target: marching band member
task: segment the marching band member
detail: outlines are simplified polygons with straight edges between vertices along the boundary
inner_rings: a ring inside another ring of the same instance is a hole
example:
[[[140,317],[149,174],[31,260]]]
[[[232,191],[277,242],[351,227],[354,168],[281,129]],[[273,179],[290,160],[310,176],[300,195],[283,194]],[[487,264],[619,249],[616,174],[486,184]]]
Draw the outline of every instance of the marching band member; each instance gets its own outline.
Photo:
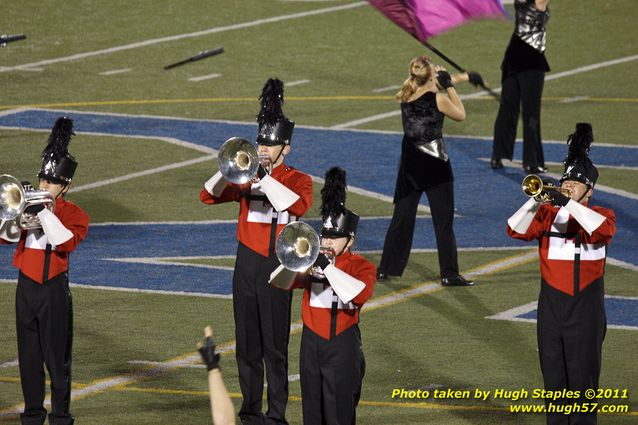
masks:
[[[259,132],[257,137],[258,151],[270,165],[271,170],[270,176],[263,166],[259,165],[259,181],[240,185],[228,182],[218,173],[206,182],[200,196],[202,203],[217,204],[232,201],[240,202],[237,235],[239,241],[233,280],[233,300],[237,347],[236,352],[243,403],[239,415],[243,423],[248,424],[286,424],[285,413],[288,395],[288,361],[287,352],[290,328],[290,314],[291,294],[269,286],[268,281],[270,273],[279,265],[275,252],[275,242],[278,234],[285,225],[304,215],[312,204],[312,182],[309,176],[285,164],[284,159],[291,149],[290,145],[294,124],[284,116],[281,107],[283,103],[283,83],[276,79],[269,79],[262,91],[260,112],[258,116]],[[261,187],[270,179],[274,179],[295,193],[297,200],[286,208],[277,210],[273,206],[275,200],[268,197]],[[262,398],[264,379],[264,363],[268,385],[268,409],[265,416],[262,412]]]
[[[12,262],[19,272],[16,296],[16,321],[20,377],[25,404],[24,412],[20,416],[22,425],[42,425],[46,420],[47,412],[43,405],[45,396],[45,376],[43,364],[48,368],[51,384],[51,411],[48,422],[53,425],[72,425],[75,419],[70,413],[71,385],[71,355],[73,331],[72,315],[72,302],[68,275],[70,254],[86,236],[88,231],[89,217],[80,207],[64,199],[70,185],[78,163],[68,152],[68,147],[73,131],[73,122],[70,118],[62,117],[56,121],[42,155],[43,161],[39,174],[39,189],[48,191],[56,201],[53,213],[41,203],[28,206],[24,212],[37,216],[42,227],[20,231],[18,238],[0,239],[0,242],[19,242]],[[0,237],[6,237],[7,233],[0,231]]]
[[[587,123],[578,123],[575,132],[568,138],[569,150],[560,187],[569,190],[569,197],[556,190],[546,191],[553,201],[542,203],[532,197],[513,215],[508,219],[507,232],[512,238],[529,241],[539,240],[541,287],[538,304],[537,328],[540,364],[546,390],[565,390],[579,391],[582,397],[586,389],[598,389],[601,364],[602,345],[606,330],[606,317],[604,303],[604,271],[608,245],[615,232],[615,216],[613,210],[589,204],[598,175],[598,171],[589,158],[588,152],[593,139],[591,125]],[[567,415],[560,413],[547,413],[547,424],[596,424],[596,411],[588,413],[574,413]],[[577,400],[568,399],[561,402],[571,403]]]
[[[360,309],[372,295],[376,277],[376,270],[373,264],[361,256],[353,253],[351,249],[355,241],[359,216],[345,208],[346,183],[344,170],[334,167],[327,172],[323,190],[321,212],[323,219],[321,234],[321,245],[333,252],[334,266],[324,253],[320,253],[311,272],[299,273],[291,288],[305,288],[302,304],[302,316],[304,325],[301,343],[300,362],[303,420],[304,425],[348,425],[356,423],[356,408],[359,401],[365,368],[365,362],[358,323]],[[357,281],[360,286],[356,295],[352,293],[345,299],[337,293],[336,284],[328,275],[327,266],[335,267]]]

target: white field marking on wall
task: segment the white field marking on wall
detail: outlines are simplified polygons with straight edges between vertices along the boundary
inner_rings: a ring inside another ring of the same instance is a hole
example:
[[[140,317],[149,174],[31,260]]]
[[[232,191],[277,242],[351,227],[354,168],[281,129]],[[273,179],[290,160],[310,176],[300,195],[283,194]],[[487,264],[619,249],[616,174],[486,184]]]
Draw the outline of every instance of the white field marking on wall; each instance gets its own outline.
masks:
[[[392,85],[390,86],[374,89],[371,91],[375,93],[380,93],[382,92],[398,90],[401,86],[397,85]]]
[[[286,88],[299,85],[305,84],[310,82],[310,80],[306,79],[302,80],[298,80],[290,82],[286,82],[285,84]]]
[[[115,47],[95,51],[76,54],[68,56],[44,60],[28,64],[19,65],[0,69],[0,72],[5,72],[38,66],[71,61],[75,61],[91,57],[98,56],[169,42],[229,31],[236,30],[289,20],[335,12],[346,10],[368,5],[365,1],[359,2],[296,13],[271,17],[235,24],[182,34],[157,38]]]
[[[549,75],[545,77],[545,81],[549,81],[590,71],[606,67],[633,61],[638,59],[638,55],[633,55],[613,60],[606,61],[581,67],[566,71]],[[399,116],[401,113],[400,109],[392,112],[383,113],[363,118],[332,126],[331,128],[340,129],[357,126],[363,124],[395,116]],[[467,95],[461,95],[459,96],[462,100],[469,99],[485,95],[484,91]],[[491,89],[496,93],[500,93],[501,87]]]
[[[137,178],[159,173],[180,168],[185,167],[203,162],[209,161],[217,157],[215,155],[209,155],[202,157],[154,168],[117,177],[83,185],[70,189],[68,193],[74,193],[86,190],[92,189]]]
[[[119,74],[126,73],[131,71],[131,68],[124,68],[120,69],[110,70],[99,73],[99,75],[106,76],[116,75]]]
[[[215,78],[222,76],[222,74],[218,73],[214,73],[210,74],[197,77],[194,77],[188,78],[188,81],[195,82],[203,81]]]

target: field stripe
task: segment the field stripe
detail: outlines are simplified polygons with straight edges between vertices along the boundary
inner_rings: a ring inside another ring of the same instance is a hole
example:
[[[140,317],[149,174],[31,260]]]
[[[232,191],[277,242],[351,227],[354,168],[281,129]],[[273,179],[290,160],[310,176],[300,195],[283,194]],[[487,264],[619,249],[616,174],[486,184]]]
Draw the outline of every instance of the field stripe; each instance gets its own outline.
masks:
[[[118,75],[116,74],[126,73],[131,71],[131,68],[121,68],[123,69],[107,70],[109,71],[100,72],[99,75],[105,76]]]
[[[329,13],[356,8],[367,5],[366,1],[359,2],[296,13],[271,17],[235,24],[188,33],[157,38],[115,47],[77,54],[20,65],[9,67],[0,68],[0,72],[6,72],[16,70],[22,70],[36,66],[41,66],[64,62],[75,61],[91,57],[98,56],[169,42],[235,30],[248,28],[262,25]]]
[[[188,81],[195,82],[204,81],[210,79],[217,78],[223,75],[219,73],[213,73],[211,74],[205,75],[197,77],[194,77],[188,78]]]
[[[566,71],[549,75],[545,77],[545,81],[549,81],[586,72],[595,70],[606,67],[634,61],[638,59],[638,55],[634,55],[625,57],[589,65],[576,68]],[[391,117],[397,116],[401,114],[401,110],[395,110],[395,111],[378,114],[371,116],[334,125],[332,128],[341,129],[352,127]],[[484,96],[485,92],[480,92],[467,95],[459,95],[462,100],[474,98],[480,96]],[[502,87],[492,89],[495,93],[500,93]]]
[[[75,187],[69,190],[69,193],[74,193],[86,190],[92,189],[137,178],[185,167],[203,162],[209,161],[217,157],[215,155],[209,155],[197,158],[150,169],[125,175],[109,179],[99,181]]]

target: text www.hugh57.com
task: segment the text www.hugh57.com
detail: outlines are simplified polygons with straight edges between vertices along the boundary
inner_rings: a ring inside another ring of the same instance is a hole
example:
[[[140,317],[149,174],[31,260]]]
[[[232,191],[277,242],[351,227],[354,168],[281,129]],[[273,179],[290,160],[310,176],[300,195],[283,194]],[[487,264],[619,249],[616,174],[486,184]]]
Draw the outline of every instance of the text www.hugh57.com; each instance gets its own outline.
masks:
[[[560,404],[555,404],[550,402],[546,405],[538,405],[534,404],[524,405],[509,405],[510,413],[561,413],[567,415],[574,413],[589,413],[593,412],[602,413],[626,413],[630,410],[628,405],[603,404],[595,403],[582,403]]]

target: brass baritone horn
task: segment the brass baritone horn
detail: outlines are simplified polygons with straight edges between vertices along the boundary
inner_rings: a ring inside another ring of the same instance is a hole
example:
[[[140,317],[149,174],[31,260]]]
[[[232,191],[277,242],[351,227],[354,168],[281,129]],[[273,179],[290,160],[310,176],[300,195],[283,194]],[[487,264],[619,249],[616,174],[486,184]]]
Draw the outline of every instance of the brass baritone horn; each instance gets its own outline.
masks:
[[[521,185],[522,190],[527,196],[532,197],[540,201],[550,202],[553,198],[549,192],[553,190],[561,192],[564,195],[568,197],[571,195],[571,190],[550,184],[545,184],[540,177],[534,174],[530,174],[525,177],[522,182]]]
[[[226,180],[236,184],[241,184],[246,183],[255,177],[260,163],[260,159],[256,148],[253,144],[246,140],[238,137],[233,137],[224,142],[219,151],[218,156],[219,170]]]
[[[302,222],[292,222],[285,226],[281,231],[276,241],[276,254],[281,264],[288,269],[297,272],[304,271],[313,265],[319,254],[320,245],[319,241],[319,237],[312,227],[306,223]]]
[[[19,227],[26,230],[31,229],[41,228],[41,224],[38,216],[24,211],[30,206],[42,204],[53,213],[56,199],[46,190],[25,190],[21,183],[14,177],[6,174],[0,176],[0,220],[11,220],[16,219],[16,222]]]

